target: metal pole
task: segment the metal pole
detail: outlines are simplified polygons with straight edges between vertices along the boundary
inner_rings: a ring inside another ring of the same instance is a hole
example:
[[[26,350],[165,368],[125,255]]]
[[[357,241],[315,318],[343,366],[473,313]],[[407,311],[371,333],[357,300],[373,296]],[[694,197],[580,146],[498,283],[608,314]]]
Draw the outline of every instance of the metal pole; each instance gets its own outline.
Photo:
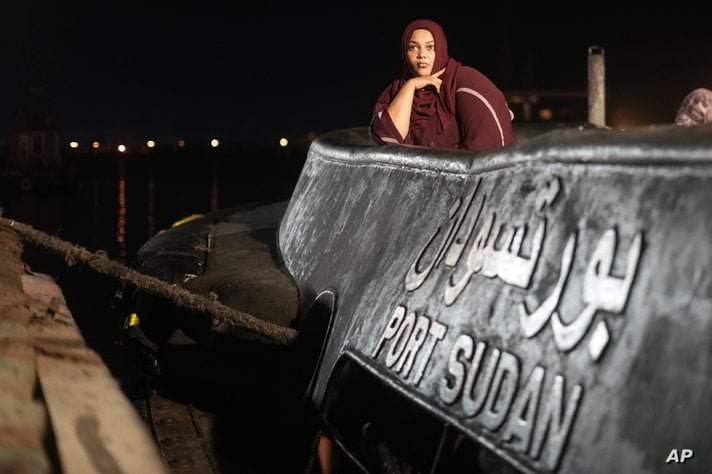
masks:
[[[605,126],[605,73],[604,48],[597,46],[590,46],[588,50],[588,121],[592,124],[601,127]]]

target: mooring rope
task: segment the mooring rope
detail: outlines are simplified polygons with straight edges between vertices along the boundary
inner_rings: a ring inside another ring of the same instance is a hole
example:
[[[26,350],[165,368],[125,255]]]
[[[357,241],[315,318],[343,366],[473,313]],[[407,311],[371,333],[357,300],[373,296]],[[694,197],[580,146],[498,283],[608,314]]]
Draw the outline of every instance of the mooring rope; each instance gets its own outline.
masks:
[[[294,341],[296,337],[296,330],[258,319],[249,313],[242,312],[176,285],[171,284],[159,279],[139,272],[123,264],[113,261],[101,252],[93,252],[64,240],[36,229],[29,225],[0,216],[0,225],[13,230],[21,241],[43,248],[63,257],[65,263],[69,267],[79,264],[85,265],[93,271],[106,276],[123,284],[128,284],[149,294],[169,300],[178,308],[210,316],[212,320],[213,330],[221,333],[251,335],[263,339],[267,342],[285,345]]]

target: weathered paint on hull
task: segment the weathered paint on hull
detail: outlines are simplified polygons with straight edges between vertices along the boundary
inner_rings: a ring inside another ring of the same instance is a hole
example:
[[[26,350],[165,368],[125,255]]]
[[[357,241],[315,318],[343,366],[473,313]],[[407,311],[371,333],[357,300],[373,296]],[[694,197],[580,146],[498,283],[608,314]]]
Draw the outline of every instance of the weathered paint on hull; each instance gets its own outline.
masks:
[[[300,291],[300,313],[307,316],[318,295],[333,295],[331,326],[309,397],[318,410],[328,411],[327,394],[339,384],[336,375],[344,359],[365,369],[384,384],[498,453],[522,471],[579,473],[664,472],[672,449],[690,449],[694,454],[685,467],[692,470],[712,465],[708,442],[712,420],[712,246],[712,128],[660,125],[625,131],[600,129],[553,131],[501,150],[475,153],[392,146],[371,147],[364,129],[344,130],[320,137],[313,144],[279,231],[280,252]]]

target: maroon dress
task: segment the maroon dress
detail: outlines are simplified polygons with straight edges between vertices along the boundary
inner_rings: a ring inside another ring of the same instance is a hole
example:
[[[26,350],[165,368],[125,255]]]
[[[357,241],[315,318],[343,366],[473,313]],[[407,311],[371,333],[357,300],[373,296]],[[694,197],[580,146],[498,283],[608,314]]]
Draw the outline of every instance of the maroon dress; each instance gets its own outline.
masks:
[[[501,91],[484,75],[472,67],[465,66],[448,56],[446,39],[442,27],[430,20],[416,20],[406,27],[402,40],[402,52],[404,68],[403,76],[390,84],[377,100],[369,128],[372,139],[378,144],[399,144],[470,150],[486,150],[500,147],[517,142],[511,124],[513,116]],[[446,71],[440,77],[442,82],[439,94],[433,86],[417,90],[413,102],[409,132],[405,138],[401,136],[386,109],[406,81],[414,76],[407,59],[407,47],[411,34],[415,29],[428,29],[434,37],[436,55],[432,70],[434,72],[446,67]]]

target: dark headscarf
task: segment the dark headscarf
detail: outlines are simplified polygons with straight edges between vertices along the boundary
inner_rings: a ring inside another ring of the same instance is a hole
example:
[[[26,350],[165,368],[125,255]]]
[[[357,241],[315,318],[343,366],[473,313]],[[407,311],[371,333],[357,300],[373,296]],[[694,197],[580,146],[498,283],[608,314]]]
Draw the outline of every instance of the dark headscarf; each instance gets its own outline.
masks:
[[[411,116],[411,128],[417,128],[429,122],[432,118],[437,117],[439,124],[438,132],[440,132],[455,119],[455,82],[461,63],[449,57],[446,38],[442,27],[436,22],[426,19],[418,19],[407,25],[402,36],[402,46],[403,74],[400,84],[396,84],[399,91],[405,81],[415,76],[408,60],[408,46],[412,33],[418,29],[426,29],[432,34],[435,42],[435,58],[431,72],[434,73],[446,67],[446,71],[439,77],[442,81],[441,88],[439,93],[432,86],[416,91]]]
[[[683,100],[675,118],[675,123],[679,125],[688,125],[712,123],[712,90],[705,88],[699,88],[690,92]]]

